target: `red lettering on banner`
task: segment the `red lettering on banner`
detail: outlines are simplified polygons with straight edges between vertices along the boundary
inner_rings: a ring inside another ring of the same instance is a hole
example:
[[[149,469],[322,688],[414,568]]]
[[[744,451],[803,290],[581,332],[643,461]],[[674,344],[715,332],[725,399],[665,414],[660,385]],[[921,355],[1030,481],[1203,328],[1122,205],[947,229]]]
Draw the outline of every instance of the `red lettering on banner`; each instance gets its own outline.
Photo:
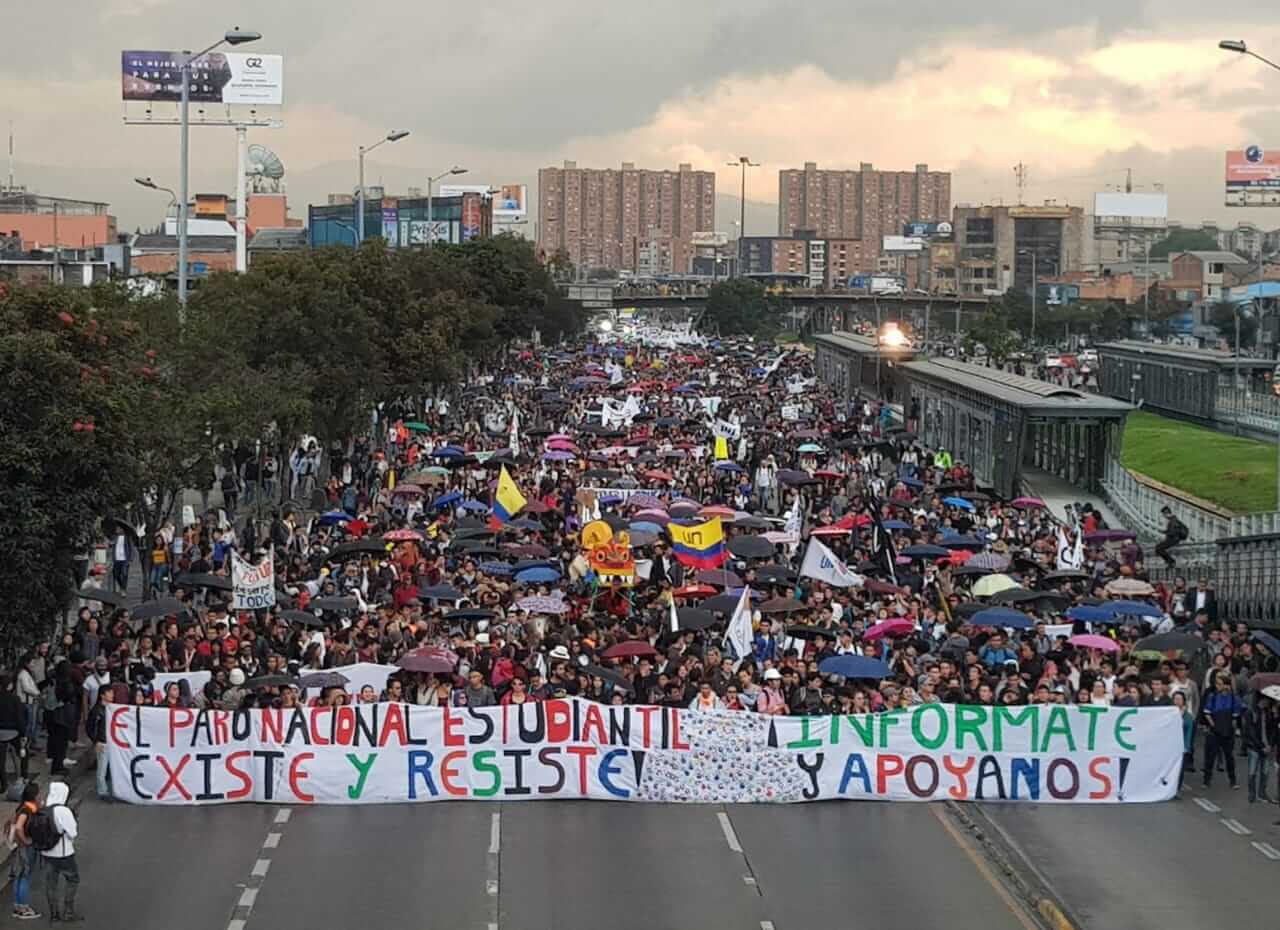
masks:
[[[975,757],[968,757],[965,761],[963,766],[957,767],[950,756],[943,756],[943,763],[948,772],[957,778],[958,784],[951,787],[949,791],[952,797],[961,800],[968,799],[970,795],[966,776],[973,768],[976,763]]]
[[[465,746],[465,734],[457,729],[463,727],[464,723],[462,718],[453,714],[452,709],[446,706],[443,710],[443,725],[444,745],[449,746]]]
[[[561,699],[546,702],[547,736],[547,742],[562,743],[569,741],[571,734],[571,712],[568,702]]]
[[[321,706],[312,709],[310,716],[310,731],[313,745],[321,746],[325,745],[329,745],[329,740],[324,737],[323,733],[318,726],[318,718],[322,712],[327,712],[332,713],[333,707]]]
[[[186,801],[192,801],[192,796],[181,783],[180,776],[186,765],[190,762],[191,756],[184,753],[179,759],[176,768],[171,769],[168,762],[164,756],[157,755],[156,760],[166,774],[166,782],[156,795],[157,799],[163,799],[170,788],[174,788]]]
[[[455,783],[455,779],[460,778],[460,772],[454,766],[455,761],[466,758],[467,753],[463,750],[456,750],[445,755],[441,761],[440,776],[441,784],[448,793],[455,796],[466,796],[466,787]]]
[[[642,740],[643,748],[648,749],[652,747],[651,730],[651,719],[652,715],[660,710],[658,706],[636,706],[636,711],[640,714],[642,722]]]
[[[334,712],[336,716],[335,737],[337,744],[344,746],[351,745],[354,739],[356,709],[349,705],[341,705]]]
[[[302,763],[314,758],[314,753],[300,753],[291,760],[289,771],[289,785],[295,797],[303,803],[314,803],[314,796],[302,790],[300,783],[309,777],[307,773],[301,770]]]
[[[234,800],[246,797],[252,792],[252,781],[248,773],[237,767],[236,763],[241,759],[247,759],[251,754],[248,750],[230,753],[225,760],[225,765],[228,773],[239,781],[242,787],[227,791],[228,800]]]
[[[1093,759],[1088,766],[1088,771],[1090,775],[1101,783],[1101,787],[1087,794],[1090,800],[1099,800],[1108,798],[1112,795],[1113,785],[1111,778],[1101,767],[1108,764],[1112,761],[1110,757],[1103,756]]]
[[[877,780],[877,794],[883,795],[887,793],[887,782],[890,777],[896,777],[902,774],[905,768],[905,764],[902,756],[891,754],[879,754],[876,762]]]
[[[175,748],[177,731],[191,726],[194,719],[194,714],[190,709],[173,707],[169,711],[169,740],[168,744],[170,748]]]
[[[214,745],[225,745],[230,741],[229,722],[229,713],[224,710],[215,710],[213,713]]]
[[[675,750],[689,750],[689,745],[687,741],[682,741],[680,737],[680,712],[675,709],[671,709],[671,748]]]
[[[596,747],[571,745],[565,747],[565,752],[579,757],[580,795],[587,797],[587,764],[589,759],[596,755],[598,751]]]
[[[122,718],[130,712],[131,708],[127,705],[122,705],[112,709],[109,730],[111,741],[118,747],[124,749],[133,748],[120,736],[118,731],[124,730],[127,726],[123,722]]]
[[[390,732],[395,731],[398,735],[398,744],[404,746],[407,742],[407,733],[402,708],[399,703],[389,703],[385,705],[386,709],[382,730],[379,737],[379,747],[385,747],[388,743]]]
[[[283,731],[282,710],[278,708],[271,708],[260,711],[261,731],[260,737],[263,743],[279,744],[283,742]]]
[[[582,740],[587,741],[593,739],[590,731],[595,730],[596,734],[593,738],[603,745],[609,741],[605,728],[600,704],[592,703],[587,705],[581,736]]]

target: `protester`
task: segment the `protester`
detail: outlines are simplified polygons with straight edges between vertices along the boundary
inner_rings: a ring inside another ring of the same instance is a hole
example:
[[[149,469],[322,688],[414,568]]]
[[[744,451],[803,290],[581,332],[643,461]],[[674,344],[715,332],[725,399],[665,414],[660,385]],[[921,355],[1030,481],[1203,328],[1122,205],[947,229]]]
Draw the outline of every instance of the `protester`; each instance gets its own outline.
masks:
[[[84,919],[75,909],[75,902],[80,880],[74,844],[79,832],[75,816],[67,805],[69,790],[66,782],[54,781],[49,786],[45,806],[28,820],[33,845],[40,851],[45,867],[45,882],[49,917],[53,921],[78,922]]]
[[[20,802],[8,825],[6,839],[12,854],[10,876],[14,890],[14,903],[12,914],[13,918],[24,920],[40,918],[40,914],[29,905],[32,879],[38,864],[38,854],[27,831],[27,825],[30,819],[39,809],[39,785],[32,780],[24,786]]]

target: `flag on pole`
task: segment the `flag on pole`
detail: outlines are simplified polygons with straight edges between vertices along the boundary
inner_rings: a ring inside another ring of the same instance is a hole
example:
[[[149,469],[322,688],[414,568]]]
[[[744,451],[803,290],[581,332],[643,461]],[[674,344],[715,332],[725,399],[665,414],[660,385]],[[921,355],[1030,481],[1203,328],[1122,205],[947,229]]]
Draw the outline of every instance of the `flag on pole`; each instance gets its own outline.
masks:
[[[686,566],[701,569],[713,569],[722,565],[728,557],[722,523],[718,516],[703,523],[692,526],[683,526],[673,523],[668,523],[668,529],[672,542],[672,550],[678,562]]]
[[[849,569],[841,559],[824,544],[816,538],[811,538],[800,571],[800,575],[816,579],[838,587],[862,586],[864,578]]]
[[[513,457],[518,457],[520,453],[519,436],[519,413],[518,408],[512,410],[509,434],[509,447]]]
[[[1083,538],[1082,534],[1077,528],[1074,545],[1069,541],[1062,527],[1057,527],[1057,555],[1056,564],[1058,570],[1078,570],[1084,565]]]
[[[874,526],[872,544],[872,560],[882,564],[890,578],[892,584],[897,585],[896,572],[896,553],[894,549],[891,536],[885,529],[882,523],[880,512],[880,503],[877,498],[871,497],[871,514]]]
[[[722,645],[732,650],[735,661],[735,668],[752,653],[752,634],[750,590],[749,586],[745,586],[729,622]]]
[[[527,500],[521,493],[504,465],[501,469],[493,505],[493,511],[490,517],[490,525],[496,529],[512,519],[526,505]]]

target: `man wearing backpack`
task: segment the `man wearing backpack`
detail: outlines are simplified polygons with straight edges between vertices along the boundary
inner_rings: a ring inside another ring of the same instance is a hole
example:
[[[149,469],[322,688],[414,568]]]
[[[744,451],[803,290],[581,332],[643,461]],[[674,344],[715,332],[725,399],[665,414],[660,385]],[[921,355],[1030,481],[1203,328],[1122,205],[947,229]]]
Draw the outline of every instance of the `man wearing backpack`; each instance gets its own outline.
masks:
[[[1161,513],[1166,522],[1163,540],[1155,547],[1156,554],[1160,556],[1169,568],[1175,567],[1176,563],[1171,550],[1187,540],[1189,531],[1186,525],[1166,506],[1161,509]]]
[[[41,854],[48,870],[45,882],[50,921],[78,922],[85,919],[75,911],[75,899],[80,879],[75,855],[74,842],[78,834],[78,826],[74,815],[66,804],[69,790],[66,782],[52,782],[49,787],[46,805],[27,820],[27,831],[33,845]],[[59,907],[60,878],[65,880],[65,890]]]

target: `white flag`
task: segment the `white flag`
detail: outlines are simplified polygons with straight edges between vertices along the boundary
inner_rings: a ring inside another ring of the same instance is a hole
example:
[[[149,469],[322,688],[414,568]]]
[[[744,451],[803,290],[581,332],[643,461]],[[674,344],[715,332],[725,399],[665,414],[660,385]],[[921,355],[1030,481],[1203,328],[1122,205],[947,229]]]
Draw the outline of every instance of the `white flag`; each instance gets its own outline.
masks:
[[[673,597],[670,601],[670,614],[671,632],[675,633],[679,632],[679,623],[677,611]]]
[[[1079,570],[1084,564],[1083,544],[1082,533],[1077,530],[1074,547],[1067,537],[1063,529],[1060,525],[1057,530],[1057,555],[1056,564],[1058,570]]]
[[[509,436],[509,447],[513,457],[518,457],[520,453],[519,438],[519,414],[518,409],[512,409]]]
[[[851,570],[824,544],[815,538],[811,538],[800,571],[800,575],[813,578],[838,587],[862,586],[863,578]]]
[[[750,588],[745,586],[727,628],[724,641],[733,651],[736,660],[735,667],[752,654],[752,634]]]
[[[233,610],[244,611],[269,608],[275,605],[274,546],[270,546],[267,552],[257,564],[249,563],[233,550],[231,551],[233,592]]]

